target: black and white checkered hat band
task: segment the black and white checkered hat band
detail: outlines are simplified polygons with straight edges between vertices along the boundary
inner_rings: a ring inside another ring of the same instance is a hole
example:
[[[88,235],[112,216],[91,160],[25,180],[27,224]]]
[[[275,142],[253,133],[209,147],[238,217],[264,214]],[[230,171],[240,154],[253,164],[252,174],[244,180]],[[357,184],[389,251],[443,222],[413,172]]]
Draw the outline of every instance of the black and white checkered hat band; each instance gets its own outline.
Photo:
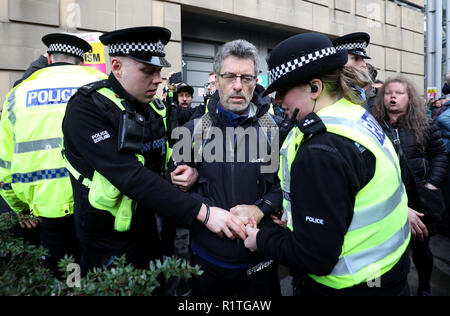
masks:
[[[131,52],[148,52],[153,53],[164,54],[164,45],[160,40],[156,43],[144,42],[124,42],[111,44],[109,47],[109,54],[115,54],[117,53],[128,54]]]
[[[84,51],[80,48],[66,44],[62,44],[57,43],[53,44],[50,44],[47,51],[49,53],[61,53],[74,55],[79,57],[83,60]]]
[[[333,46],[328,48],[322,49],[301,57],[288,62],[284,64],[278,66],[271,70],[270,71],[270,76],[272,83],[288,73],[293,71],[309,63],[317,60],[331,55],[336,54],[337,50]]]
[[[336,46],[336,48],[338,51],[343,49],[352,50],[363,50],[365,53],[367,46],[365,42],[358,42],[356,43],[349,43],[341,45]]]

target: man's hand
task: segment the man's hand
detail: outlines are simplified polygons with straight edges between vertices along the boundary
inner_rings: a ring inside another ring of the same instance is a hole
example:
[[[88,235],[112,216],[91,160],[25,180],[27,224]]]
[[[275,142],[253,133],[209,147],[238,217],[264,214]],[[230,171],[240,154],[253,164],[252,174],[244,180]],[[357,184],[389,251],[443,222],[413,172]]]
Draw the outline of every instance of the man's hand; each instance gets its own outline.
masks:
[[[437,190],[438,188],[430,183],[426,183],[424,186],[429,189],[432,190]]]
[[[176,85],[170,83],[170,78],[177,72],[170,72],[167,77],[167,83],[166,83],[169,90],[170,91],[175,92],[176,90]]]
[[[254,218],[257,224],[261,221],[264,216],[264,214],[257,205],[237,205],[229,210],[234,215],[241,219],[244,224],[248,224],[250,220],[250,218]]]
[[[22,229],[28,228],[29,229],[37,227],[38,221],[39,220],[30,218],[26,219],[25,218],[22,214],[17,214],[19,218],[20,219],[19,224]]]
[[[287,223],[286,212],[283,211],[283,214],[280,220],[276,215],[270,215],[270,216],[275,224],[277,224],[282,227],[285,228],[287,227]]]
[[[198,178],[198,170],[187,165],[180,165],[169,175],[171,175],[171,179],[174,186],[178,187],[181,191],[186,192],[194,185]]]
[[[252,251],[252,252],[258,250],[257,245],[256,238],[259,231],[256,222],[254,218],[251,218],[250,222],[247,226],[246,224],[246,229],[247,237],[244,242],[245,247]]]
[[[221,237],[225,235],[232,240],[233,240],[237,237],[243,240],[247,237],[245,231],[245,225],[240,219],[229,212],[221,208],[217,207],[210,207],[210,214],[206,226],[209,230],[217,234]],[[197,217],[198,220],[202,222],[204,221],[206,213],[206,206],[203,204]]]
[[[410,208],[408,208],[408,220],[410,224],[412,237],[414,239],[418,239],[423,242],[424,238],[424,237],[428,237],[428,232],[426,227],[420,219],[419,217],[423,217],[425,215]]]

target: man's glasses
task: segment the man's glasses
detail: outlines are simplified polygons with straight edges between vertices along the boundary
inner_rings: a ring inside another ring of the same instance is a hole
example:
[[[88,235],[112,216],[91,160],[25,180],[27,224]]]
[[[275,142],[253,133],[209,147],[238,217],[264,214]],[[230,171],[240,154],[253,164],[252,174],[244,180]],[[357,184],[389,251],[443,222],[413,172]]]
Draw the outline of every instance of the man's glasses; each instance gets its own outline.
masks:
[[[226,73],[218,75],[224,80],[229,83],[235,82],[237,78],[241,78],[240,79],[243,84],[250,84],[254,83],[257,77],[257,76],[250,75],[246,74],[242,75],[243,74],[239,75],[232,73]]]
[[[208,82],[204,84],[204,87],[207,88],[210,86],[214,86],[215,82],[213,80],[212,82]]]

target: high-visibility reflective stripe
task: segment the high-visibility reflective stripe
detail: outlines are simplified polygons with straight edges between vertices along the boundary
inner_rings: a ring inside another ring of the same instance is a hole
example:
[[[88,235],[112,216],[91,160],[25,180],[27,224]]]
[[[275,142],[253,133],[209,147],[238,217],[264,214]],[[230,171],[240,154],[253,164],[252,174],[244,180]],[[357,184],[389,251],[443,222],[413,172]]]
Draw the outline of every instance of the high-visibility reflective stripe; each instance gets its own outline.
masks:
[[[380,221],[392,213],[401,202],[402,196],[404,192],[404,188],[401,184],[394,193],[387,199],[377,204],[364,209],[359,210],[355,212],[350,226],[348,230],[350,232],[378,222]],[[282,161],[281,168],[282,168],[283,176],[282,186],[283,194],[290,194],[290,185],[287,180],[290,179],[290,174],[287,153],[288,147],[285,148],[282,148],[280,152]],[[287,202],[286,207],[287,217],[291,219],[291,204],[290,199],[287,199],[285,195],[284,198]],[[293,138],[294,133],[291,133],[288,138],[288,142],[294,141]],[[386,154],[392,157],[392,156],[388,150],[386,150]],[[349,120],[344,123],[349,124],[350,120]],[[334,120],[336,126],[338,121]],[[293,224],[288,221],[291,226]],[[395,161],[393,161],[394,165]]]
[[[9,161],[7,161],[0,159],[0,168],[6,169],[10,169],[11,167],[11,162]]]
[[[293,230],[292,209],[290,195],[291,191],[290,186],[290,179],[289,159],[288,155],[291,154],[288,150],[292,149],[291,143],[296,142],[301,143],[303,138],[303,134],[299,134],[299,139],[296,139],[296,131],[299,129],[294,128],[288,135],[280,151],[280,168],[281,174],[280,183],[283,194],[283,207],[286,215],[287,227],[291,230]],[[295,157],[296,153],[291,153],[293,154],[292,161]],[[280,171],[279,176],[280,178]]]
[[[68,177],[69,173],[67,169],[65,168],[59,168],[55,169],[39,170],[34,172],[28,173],[24,173],[12,174],[12,183],[29,183],[46,179],[52,179]]]
[[[15,102],[15,98],[16,90],[15,88],[9,96],[7,100],[8,103],[7,108],[9,115],[8,114],[8,119],[11,121],[12,125],[15,125],[16,121],[16,117],[14,112]]]
[[[330,275],[333,276],[347,275],[349,274],[353,275],[363,268],[384,258],[390,254],[395,252],[398,248],[403,246],[409,235],[410,229],[409,222],[407,219],[405,225],[396,232],[393,236],[383,243],[379,245],[363,251],[340,258]]]
[[[372,224],[376,223],[380,221],[392,213],[397,207],[401,202],[404,191],[403,186],[399,185],[396,191],[387,199],[375,205],[359,210],[354,213],[352,221],[348,231],[353,231]]]
[[[0,189],[5,190],[5,191],[12,190],[12,186],[11,183],[0,183]]]
[[[143,144],[142,151],[143,152],[147,152],[153,149],[157,149],[163,147],[166,143],[166,139],[164,136],[163,138],[156,140],[152,141],[148,143]]]
[[[395,192],[389,198],[384,201],[372,206],[354,213],[354,215],[349,231],[353,231],[380,221],[392,213],[401,202],[402,197],[404,190],[401,179],[401,174],[394,157],[385,145],[379,147],[393,164],[395,166],[400,184]],[[329,117],[326,116],[321,118],[326,125],[339,125],[358,130],[362,132],[365,135],[372,139],[377,143],[381,145],[379,140],[367,128],[363,128],[353,120],[345,118]]]
[[[343,126],[361,131],[363,134],[376,141],[376,143],[380,144],[380,147],[392,162],[395,166],[396,165],[396,161],[389,150],[383,145],[382,145],[378,139],[365,128],[363,128],[353,120],[339,117],[340,118],[334,117],[321,117],[322,121],[327,125],[338,125]]]
[[[46,139],[34,141],[16,143],[15,146],[14,153],[17,154],[36,151],[56,149],[61,147],[63,142],[63,138],[53,138],[49,139]]]

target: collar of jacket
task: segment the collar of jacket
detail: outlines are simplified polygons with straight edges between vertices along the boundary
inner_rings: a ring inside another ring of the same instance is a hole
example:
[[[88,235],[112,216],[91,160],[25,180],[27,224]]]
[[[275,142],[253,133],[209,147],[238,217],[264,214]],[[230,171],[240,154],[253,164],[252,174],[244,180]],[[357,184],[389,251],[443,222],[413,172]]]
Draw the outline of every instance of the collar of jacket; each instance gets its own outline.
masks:
[[[217,105],[218,109],[218,113],[220,113],[225,121],[227,126],[230,127],[235,127],[239,126],[241,122],[245,121],[249,116],[253,107],[252,103],[249,104],[249,106],[244,114],[240,115],[230,111],[223,108],[223,105],[219,101]]]
[[[57,63],[53,63],[42,68],[49,67],[64,66],[75,66],[74,64],[66,62],[55,62]]]

